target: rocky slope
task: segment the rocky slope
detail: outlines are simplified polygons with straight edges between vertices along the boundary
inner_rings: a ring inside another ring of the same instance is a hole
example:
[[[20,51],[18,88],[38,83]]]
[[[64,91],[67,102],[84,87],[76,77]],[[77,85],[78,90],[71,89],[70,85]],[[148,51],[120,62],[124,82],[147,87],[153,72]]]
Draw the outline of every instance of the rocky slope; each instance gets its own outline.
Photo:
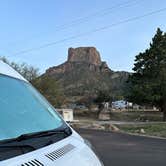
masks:
[[[66,62],[58,66],[50,67],[52,68],[47,69],[44,75],[49,76],[53,78],[59,82],[62,86],[66,95],[69,96],[83,96],[97,94],[95,93],[99,90],[107,90],[111,92],[113,96],[122,95],[124,87],[125,87],[125,81],[127,80],[129,73],[125,72],[115,72],[110,69],[107,64],[107,63],[102,61],[99,52],[93,47],[81,47],[77,48],[69,48],[68,53],[68,58]]]

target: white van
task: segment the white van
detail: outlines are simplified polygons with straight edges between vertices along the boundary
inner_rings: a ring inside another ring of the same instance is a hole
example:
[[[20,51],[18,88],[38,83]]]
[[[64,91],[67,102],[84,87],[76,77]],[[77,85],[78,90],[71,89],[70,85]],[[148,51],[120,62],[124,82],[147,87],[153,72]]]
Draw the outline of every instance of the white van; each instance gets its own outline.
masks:
[[[103,165],[95,154],[91,149],[88,143],[78,134],[70,127],[64,122],[54,108],[47,102],[45,98],[40,95],[37,90],[34,89],[31,84],[20,75],[14,70],[6,64],[0,61],[0,166],[101,166]]]

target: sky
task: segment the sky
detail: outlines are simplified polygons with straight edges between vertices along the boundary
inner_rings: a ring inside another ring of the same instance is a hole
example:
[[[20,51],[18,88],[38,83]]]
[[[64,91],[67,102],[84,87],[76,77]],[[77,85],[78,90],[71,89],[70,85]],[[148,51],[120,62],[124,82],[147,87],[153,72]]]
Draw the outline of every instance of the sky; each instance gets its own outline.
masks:
[[[9,60],[14,61],[19,63],[24,62],[39,68],[42,73],[49,67],[58,65],[66,61],[68,49],[70,47],[92,46],[97,48],[101,55],[102,61],[106,61],[108,65],[112,70],[119,71],[132,71],[135,56],[149,47],[149,44],[157,29],[159,27],[166,33],[166,10],[138,19],[126,22],[125,20],[131,19],[140,16],[159,10],[166,7],[166,0],[84,0],[0,0],[0,56],[6,56]],[[101,30],[95,32],[96,28]],[[47,45],[50,43],[54,43],[55,44]],[[103,27],[108,27],[106,28],[100,29]]]

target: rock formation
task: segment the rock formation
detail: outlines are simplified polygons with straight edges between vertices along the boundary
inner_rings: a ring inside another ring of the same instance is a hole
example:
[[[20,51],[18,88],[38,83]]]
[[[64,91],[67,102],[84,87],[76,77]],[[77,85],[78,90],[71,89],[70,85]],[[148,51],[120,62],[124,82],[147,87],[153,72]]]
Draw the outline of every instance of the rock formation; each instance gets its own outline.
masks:
[[[81,96],[81,97],[89,95],[93,95],[99,90],[108,90],[115,95],[115,94],[120,95],[121,95],[122,90],[124,87],[125,82],[128,77],[128,73],[126,72],[115,72],[110,69],[107,64],[107,63],[102,61],[99,53],[96,48],[92,47],[80,47],[78,48],[69,48],[67,61],[62,64],[61,65],[52,67],[46,70],[45,75],[49,76],[53,78],[60,83],[65,92],[66,96]]]
[[[68,51],[68,58],[66,62],[58,66],[52,67],[47,70],[46,71],[47,74],[51,75],[63,73],[68,72],[76,68],[75,67],[75,66],[80,65],[89,66],[89,70],[94,71],[99,71],[97,72],[104,71],[111,71],[108,66],[106,62],[102,62],[101,59],[99,52],[93,47],[81,47],[77,48],[69,48]]]
[[[97,65],[101,65],[102,62],[101,61],[100,55],[98,51],[97,52],[96,48],[92,47],[81,47],[77,48],[69,48],[68,53],[68,62],[81,62]]]

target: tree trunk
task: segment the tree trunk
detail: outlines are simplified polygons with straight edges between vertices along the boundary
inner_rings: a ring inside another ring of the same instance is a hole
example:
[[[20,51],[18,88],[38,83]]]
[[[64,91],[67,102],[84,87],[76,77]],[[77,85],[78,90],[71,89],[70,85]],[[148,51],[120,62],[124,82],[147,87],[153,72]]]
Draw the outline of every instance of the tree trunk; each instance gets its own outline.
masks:
[[[162,105],[161,110],[163,113],[163,121],[166,121],[166,103],[165,101]]]
[[[166,107],[163,111],[163,121],[166,121]]]

